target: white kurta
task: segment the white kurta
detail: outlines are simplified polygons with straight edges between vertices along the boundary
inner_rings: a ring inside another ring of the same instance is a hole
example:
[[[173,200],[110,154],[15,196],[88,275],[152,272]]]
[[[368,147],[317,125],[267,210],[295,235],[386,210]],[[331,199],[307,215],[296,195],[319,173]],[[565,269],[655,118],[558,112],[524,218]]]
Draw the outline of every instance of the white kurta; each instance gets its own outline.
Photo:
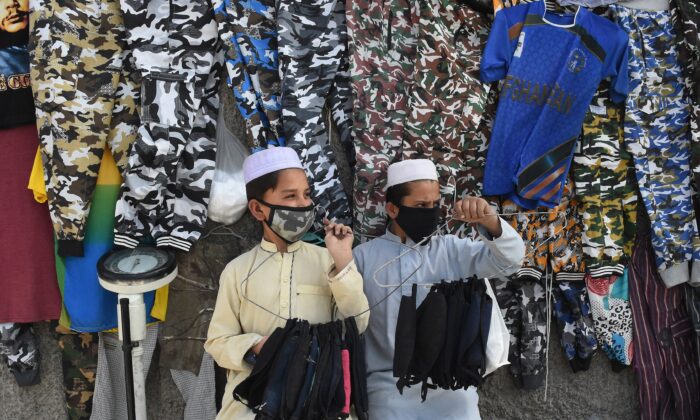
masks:
[[[420,385],[404,388],[403,395],[399,394],[393,372],[394,340],[401,295],[411,295],[412,283],[427,283],[465,279],[474,275],[481,277],[501,277],[515,273],[521,265],[525,250],[522,239],[512,227],[501,219],[502,235],[494,240],[480,225],[479,230],[481,240],[461,239],[453,235],[433,237],[429,243],[418,248],[423,256],[422,263],[418,253],[411,251],[375,275],[380,284],[396,285],[409,276],[416,268],[420,267],[414,276],[384,302],[374,309],[373,305],[388,295],[394,289],[378,286],[373,278],[374,273],[384,264],[407,250],[398,237],[390,232],[355,248],[354,255],[357,266],[364,279],[364,290],[372,310],[369,326],[365,333],[368,375],[369,413],[372,418],[385,420],[436,419],[479,419],[478,398],[474,389],[455,391],[438,389],[429,391],[426,402],[421,403]],[[508,364],[509,334],[492,290],[487,281],[487,292],[493,299],[492,317],[486,352],[486,374],[490,373],[499,367]],[[429,287],[418,287],[417,304],[421,303],[429,291]],[[414,246],[409,238],[405,245]]]

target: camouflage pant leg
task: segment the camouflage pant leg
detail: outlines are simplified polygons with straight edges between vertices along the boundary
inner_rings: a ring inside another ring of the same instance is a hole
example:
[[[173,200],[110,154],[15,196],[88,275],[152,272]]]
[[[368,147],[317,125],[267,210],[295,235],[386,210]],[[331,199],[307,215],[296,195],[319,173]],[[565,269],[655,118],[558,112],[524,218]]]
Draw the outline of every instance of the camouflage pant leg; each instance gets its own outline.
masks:
[[[592,358],[597,348],[597,342],[595,337],[590,305],[584,282],[559,281],[555,283],[553,289],[554,312],[560,332],[560,341],[573,371],[575,372],[588,370]]]
[[[414,86],[410,94],[409,108],[404,135],[403,159],[430,158],[437,166],[442,193],[441,208],[444,216],[450,215],[455,196],[481,195],[482,169],[485,160],[483,138],[478,131],[487,102],[490,85],[480,82],[478,73],[482,47],[486,41],[490,24],[485,16],[467,7],[440,0],[421,0],[417,50],[417,57]],[[450,233],[464,234],[468,226],[462,223],[448,226]]]
[[[224,45],[226,65],[228,76],[228,84],[232,89],[237,106],[246,124],[247,140],[252,150],[259,150],[272,146],[284,146],[285,142],[281,127],[281,91],[278,58],[276,19],[276,0],[265,0],[250,2],[239,0],[213,0],[219,36]]]
[[[521,289],[521,300],[520,304],[523,312],[520,342],[520,362],[522,385],[524,389],[535,389],[542,385],[544,378],[546,363],[547,335],[547,311],[545,291],[542,279],[534,280],[528,278],[518,281]]]
[[[89,419],[92,411],[92,404],[96,374],[97,364],[98,337],[97,333],[86,333],[72,334],[58,334],[57,341],[62,354],[63,387],[67,412],[69,420]]]
[[[533,210],[529,211],[520,207],[511,200],[502,200],[500,208],[504,218],[521,236],[525,245],[525,255],[522,266],[514,277],[520,280],[539,281],[544,274],[547,268],[548,254],[548,232],[547,228],[549,219],[548,214]]]
[[[586,265],[593,277],[606,277],[614,274],[620,276],[624,270],[624,264],[629,255],[625,253],[625,246],[633,242],[626,229],[626,223],[634,224],[636,217],[636,195],[632,186],[627,183],[628,170],[630,166],[629,154],[623,148],[623,112],[621,107],[609,100],[609,85],[604,82],[596,93],[584,120],[582,133],[573,162],[573,174],[583,222],[583,248]]]
[[[556,281],[584,281],[585,266],[583,259],[582,224],[580,214],[580,206],[573,193],[572,181],[568,180],[565,184],[562,203],[554,209],[558,211],[549,214],[547,237],[552,239],[548,242],[549,263]]]
[[[692,145],[691,152],[691,168],[694,174],[694,184],[696,191],[700,191],[700,28],[700,5],[696,2],[688,0],[672,0],[670,4],[671,19],[676,30],[681,37],[678,47],[678,58],[684,73],[685,84],[691,106],[690,123],[690,129]]]
[[[116,93],[121,75],[123,43],[123,24],[117,0],[103,2],[91,1],[66,4],[55,0],[34,2],[30,15],[32,31],[30,37],[31,73],[37,116],[37,127],[39,132],[50,213],[58,241],[58,253],[63,256],[82,256],[85,224],[103,152],[108,140]]]
[[[384,209],[386,188],[386,170],[389,164],[399,160],[410,91],[413,79],[418,18],[418,13],[415,2],[404,0],[381,2],[360,0],[349,2],[348,27],[350,33],[352,85],[354,98],[353,127],[352,131],[357,157],[354,185],[354,230],[361,242],[384,233],[386,226],[386,217]]]
[[[215,141],[212,129],[204,129],[215,123],[216,118],[204,120],[205,104],[212,95],[217,104],[215,55],[218,38],[212,9],[208,0],[190,2],[183,0],[167,3],[135,1],[123,4],[129,34],[129,46],[133,51],[134,63],[142,78],[141,93],[141,126],[138,132],[138,137],[128,161],[128,167],[115,212],[115,244],[134,248],[144,238],[151,234],[160,246],[168,246],[187,251],[198,238],[206,218],[208,187],[213,177]],[[167,21],[167,32],[151,30],[153,26],[160,28]],[[157,61],[151,51],[154,47],[159,51]],[[193,152],[182,155],[186,149]],[[191,167],[199,171],[186,171]]]
[[[219,76],[223,67],[223,51],[220,50],[215,60],[208,78],[200,108],[196,114],[191,132],[177,165],[177,181],[167,187],[165,201],[165,210],[161,212],[152,233],[159,246],[167,246],[183,250],[189,249],[190,245],[198,240],[207,219],[207,211],[216,158],[216,141],[217,119],[220,105],[219,94]]]
[[[689,118],[690,106],[687,100],[677,52],[677,37],[668,11],[656,12],[641,11],[612,5],[611,10],[617,23],[630,34],[630,93],[627,99],[625,117],[625,143],[634,159],[638,184],[652,226],[652,242],[660,275],[669,286],[688,281],[700,284],[700,241],[691,197],[690,146]],[[689,261],[694,267],[689,274]]]
[[[622,365],[630,365],[632,361],[632,350],[633,326],[631,307],[629,295],[627,269],[622,275],[613,274],[607,277],[594,277],[588,274],[585,278],[597,342],[609,359]]]
[[[352,222],[348,200],[340,180],[333,150],[330,143],[329,132],[323,118],[323,112],[343,56],[346,43],[345,6],[344,1],[332,0],[319,0],[309,3],[286,0],[279,0],[277,11],[277,21],[280,68],[282,76],[282,114],[284,134],[288,146],[296,150],[312,183],[312,197],[315,203],[327,209],[328,217],[348,225]],[[318,214],[317,227],[321,227],[324,214]]]
[[[522,333],[523,319],[523,308],[521,307],[522,297],[522,291],[516,279],[493,278],[492,281],[495,295],[506,325],[509,331],[510,338],[509,355],[508,360],[510,364],[509,368],[515,382],[518,387],[522,386],[522,375],[520,340]]]
[[[19,386],[30,386],[40,383],[40,357],[38,340],[31,325],[26,323],[0,323],[0,359],[5,362],[14,376],[16,381]]]

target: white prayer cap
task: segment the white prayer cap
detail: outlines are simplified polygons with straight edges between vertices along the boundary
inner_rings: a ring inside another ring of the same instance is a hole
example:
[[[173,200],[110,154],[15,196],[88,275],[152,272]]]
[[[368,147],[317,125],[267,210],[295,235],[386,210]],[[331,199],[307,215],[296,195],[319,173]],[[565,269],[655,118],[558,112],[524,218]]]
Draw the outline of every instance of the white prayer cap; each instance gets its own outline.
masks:
[[[433,162],[427,159],[414,159],[410,160],[406,160],[394,163],[388,166],[388,175],[387,188],[395,185],[418,180],[431,180],[438,181],[438,176],[436,168]]]
[[[286,147],[271,147],[252,154],[246,158],[243,165],[244,179],[246,184],[253,180],[270,173],[281,170],[294,168],[303,169],[301,162],[297,154],[292,148]]]

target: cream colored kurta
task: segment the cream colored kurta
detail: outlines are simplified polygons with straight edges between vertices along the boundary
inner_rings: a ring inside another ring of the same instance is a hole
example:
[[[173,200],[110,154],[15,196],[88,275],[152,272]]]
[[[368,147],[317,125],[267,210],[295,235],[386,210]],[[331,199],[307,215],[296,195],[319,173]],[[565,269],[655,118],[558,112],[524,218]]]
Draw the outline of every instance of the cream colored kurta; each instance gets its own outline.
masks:
[[[254,413],[244,405],[234,400],[232,395],[234,388],[250,374],[251,368],[243,359],[245,353],[265,336],[269,336],[277,327],[283,327],[287,318],[298,318],[307,320],[313,324],[332,322],[337,311],[336,319],[358,314],[367,310],[368,302],[363,292],[363,280],[353,261],[339,273],[335,274],[333,261],[327,249],[302,242],[293,243],[284,254],[278,252],[274,244],[263,240],[260,245],[230,262],[222,272],[216,304],[204,347],[221,367],[228,369],[227,384],[220,412],[216,419],[237,420],[254,419]],[[356,318],[360,333],[366,329],[370,313],[366,313]],[[274,315],[260,308],[256,304],[278,315]],[[252,275],[242,284],[250,271]]]

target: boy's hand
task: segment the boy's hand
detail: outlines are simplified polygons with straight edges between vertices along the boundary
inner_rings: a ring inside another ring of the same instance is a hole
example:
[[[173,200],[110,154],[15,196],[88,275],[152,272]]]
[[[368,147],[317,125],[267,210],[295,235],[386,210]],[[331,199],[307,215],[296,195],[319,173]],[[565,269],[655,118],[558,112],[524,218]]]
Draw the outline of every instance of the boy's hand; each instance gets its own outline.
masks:
[[[352,253],[353,235],[352,231],[349,227],[342,224],[332,223],[328,219],[324,219],[325,233],[325,244],[334,261],[336,269],[336,273],[342,271],[353,259]]]
[[[268,338],[270,338],[268,336],[264,336],[260,342],[259,342],[250,349],[257,355],[259,355]]]
[[[499,238],[502,232],[500,220],[496,213],[486,200],[478,197],[470,197],[468,196],[456,203],[454,210],[454,218],[472,224],[481,224],[489,233],[494,238]]]

